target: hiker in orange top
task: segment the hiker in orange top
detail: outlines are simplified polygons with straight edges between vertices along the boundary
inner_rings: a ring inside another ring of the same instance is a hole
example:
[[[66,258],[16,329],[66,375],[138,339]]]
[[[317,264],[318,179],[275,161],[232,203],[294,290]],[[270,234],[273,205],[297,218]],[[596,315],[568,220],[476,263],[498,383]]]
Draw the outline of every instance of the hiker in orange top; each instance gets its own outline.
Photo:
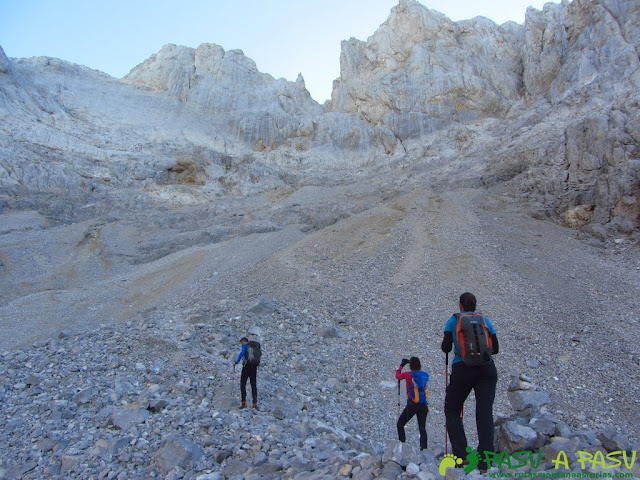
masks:
[[[407,393],[407,403],[405,408],[398,418],[397,425],[398,436],[400,441],[404,443],[406,439],[404,427],[411,419],[415,415],[417,419],[420,435],[420,450],[427,450],[428,440],[426,429],[426,421],[428,413],[428,394],[427,385],[429,378],[429,374],[421,370],[421,365],[420,360],[416,357],[411,357],[410,361],[404,358],[396,371],[395,376],[398,381],[405,380]],[[409,364],[410,372],[401,372],[406,364]]]

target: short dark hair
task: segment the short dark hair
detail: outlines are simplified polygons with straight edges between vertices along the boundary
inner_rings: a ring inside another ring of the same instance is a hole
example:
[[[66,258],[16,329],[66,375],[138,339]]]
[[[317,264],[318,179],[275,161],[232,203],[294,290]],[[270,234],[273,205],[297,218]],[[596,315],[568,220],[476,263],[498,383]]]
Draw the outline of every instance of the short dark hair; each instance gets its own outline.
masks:
[[[249,341],[247,337],[242,337],[240,340],[240,342],[246,342],[248,343]]]
[[[419,371],[421,368],[421,363],[418,357],[411,357],[409,362],[410,370],[416,372],[414,371]]]
[[[475,312],[477,303],[475,295],[468,292],[464,292],[460,297],[460,303],[462,306],[464,311],[471,312]]]

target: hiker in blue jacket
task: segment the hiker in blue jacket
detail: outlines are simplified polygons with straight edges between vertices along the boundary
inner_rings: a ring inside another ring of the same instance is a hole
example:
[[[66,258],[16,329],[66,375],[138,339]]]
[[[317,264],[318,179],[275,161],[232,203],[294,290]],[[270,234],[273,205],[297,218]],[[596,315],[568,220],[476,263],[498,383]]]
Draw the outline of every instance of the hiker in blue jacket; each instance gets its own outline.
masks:
[[[497,371],[494,363],[488,351],[486,360],[483,365],[469,366],[463,359],[463,353],[457,337],[457,329],[460,316],[469,313],[476,313],[485,324],[488,331],[487,349],[493,355],[497,354],[499,350],[498,341],[494,327],[489,319],[476,312],[476,297],[472,294],[467,292],[460,295],[459,306],[460,314],[454,314],[448,320],[444,329],[444,336],[441,347],[442,351],[448,354],[454,348],[454,358],[452,364],[450,382],[446,389],[445,402],[444,406],[446,425],[451,443],[453,455],[464,460],[467,456],[467,441],[461,416],[464,403],[473,388],[476,400],[476,421],[479,443],[477,448],[480,458],[484,459],[484,452],[493,452],[493,435],[494,431],[493,410],[497,380]],[[486,471],[487,465],[481,460],[478,469]]]
[[[247,407],[246,397],[247,398],[246,386],[247,380],[250,380],[251,388],[252,392],[253,408],[257,410],[257,369],[258,367],[247,362],[247,350],[249,343],[248,337],[242,337],[240,340],[242,347],[234,364],[234,370],[236,365],[242,361],[243,367],[241,373],[240,385],[241,393],[241,404],[239,408],[243,409]]]
[[[412,357],[408,360],[404,358],[396,371],[395,376],[398,381],[405,380],[407,393],[407,403],[405,408],[398,418],[397,425],[398,436],[400,441],[404,443],[406,439],[404,427],[415,415],[418,423],[420,437],[420,450],[427,450],[428,440],[426,429],[426,421],[428,413],[428,394],[427,385],[429,378],[429,374],[421,370],[421,363],[418,357]],[[403,367],[409,363],[410,372],[403,372]]]

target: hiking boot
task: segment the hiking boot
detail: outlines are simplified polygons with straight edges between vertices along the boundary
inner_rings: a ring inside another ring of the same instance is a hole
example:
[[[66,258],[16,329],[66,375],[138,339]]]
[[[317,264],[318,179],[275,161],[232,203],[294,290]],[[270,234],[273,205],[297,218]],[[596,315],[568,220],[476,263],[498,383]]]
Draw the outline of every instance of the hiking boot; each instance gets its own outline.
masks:
[[[258,408],[257,403],[258,402],[253,402],[253,406],[252,404],[253,409],[257,409]]]
[[[247,405],[246,401],[242,401],[240,407],[238,408],[243,409],[247,407]]]

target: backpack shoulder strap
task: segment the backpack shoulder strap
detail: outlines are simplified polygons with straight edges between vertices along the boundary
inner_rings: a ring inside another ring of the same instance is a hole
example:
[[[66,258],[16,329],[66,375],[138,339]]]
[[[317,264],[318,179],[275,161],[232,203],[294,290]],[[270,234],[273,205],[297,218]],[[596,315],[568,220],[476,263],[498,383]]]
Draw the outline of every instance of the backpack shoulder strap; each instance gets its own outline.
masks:
[[[414,403],[418,403],[419,401],[419,392],[417,383],[414,376],[413,372],[410,372],[411,376],[411,391],[410,398]]]

